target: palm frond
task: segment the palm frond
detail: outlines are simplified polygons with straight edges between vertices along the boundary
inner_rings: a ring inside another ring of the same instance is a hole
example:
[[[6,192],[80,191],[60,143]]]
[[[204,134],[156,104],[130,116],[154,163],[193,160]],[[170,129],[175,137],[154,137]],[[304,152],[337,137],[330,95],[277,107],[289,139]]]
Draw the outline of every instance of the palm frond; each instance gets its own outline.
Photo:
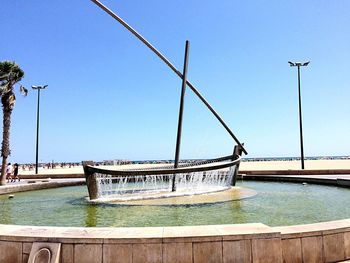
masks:
[[[5,83],[2,85],[2,93],[7,93],[11,91],[11,87],[9,82]]]
[[[9,73],[6,73],[0,72],[0,81],[3,81],[7,79],[9,75]]]
[[[12,90],[13,86],[23,78],[24,74],[23,70],[14,62],[10,61],[2,61],[4,62],[0,62],[0,85],[3,89],[3,92],[6,93]]]
[[[27,89],[23,86],[21,84],[20,88],[20,92],[23,96],[27,96],[28,92],[28,89]]]

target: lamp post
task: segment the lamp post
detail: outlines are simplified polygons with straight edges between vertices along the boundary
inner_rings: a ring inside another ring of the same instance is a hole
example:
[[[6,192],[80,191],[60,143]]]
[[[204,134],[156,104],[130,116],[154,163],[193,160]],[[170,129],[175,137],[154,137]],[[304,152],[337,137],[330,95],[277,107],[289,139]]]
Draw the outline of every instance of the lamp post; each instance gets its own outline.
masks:
[[[302,122],[302,113],[301,102],[301,98],[300,79],[300,67],[305,66],[307,66],[310,62],[310,61],[302,63],[300,62],[294,62],[288,61],[291,67],[297,67],[298,69],[298,87],[299,105],[299,119],[300,135],[300,139],[301,157],[301,166],[303,170],[304,168],[304,156],[303,143],[303,139]]]
[[[38,174],[38,156],[39,138],[39,118],[40,100],[40,90],[46,89],[45,88],[49,85],[46,85],[42,86],[32,86],[32,90],[33,89],[38,91],[37,100],[37,124],[36,141],[36,161],[35,170],[35,174]]]

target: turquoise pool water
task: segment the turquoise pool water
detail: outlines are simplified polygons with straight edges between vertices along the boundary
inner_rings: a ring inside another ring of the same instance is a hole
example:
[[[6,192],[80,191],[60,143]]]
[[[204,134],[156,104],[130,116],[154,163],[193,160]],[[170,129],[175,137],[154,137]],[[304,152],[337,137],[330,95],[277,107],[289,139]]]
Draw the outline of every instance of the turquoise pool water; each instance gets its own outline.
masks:
[[[189,225],[220,224],[251,223],[260,222],[272,226],[302,224],[350,218],[350,208],[348,204],[350,200],[350,189],[324,186],[320,185],[245,181],[236,183],[239,186],[253,189],[259,193],[251,198],[235,201],[205,205],[169,206],[144,206],[98,205],[91,204],[86,201],[87,191],[86,186],[69,187],[21,193],[16,193],[14,199],[9,199],[7,195],[0,196],[0,224],[9,224],[47,226],[85,226],[89,227],[110,226],[118,227],[135,226],[166,226]]]

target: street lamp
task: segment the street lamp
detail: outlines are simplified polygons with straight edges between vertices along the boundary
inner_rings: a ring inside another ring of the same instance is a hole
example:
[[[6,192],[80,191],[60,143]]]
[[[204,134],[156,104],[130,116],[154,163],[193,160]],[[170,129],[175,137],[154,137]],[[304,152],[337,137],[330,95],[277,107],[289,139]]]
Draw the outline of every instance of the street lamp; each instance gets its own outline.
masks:
[[[288,61],[291,67],[298,67],[298,86],[299,104],[299,115],[300,133],[300,139],[301,157],[301,166],[303,170],[304,168],[304,158],[303,141],[302,122],[302,115],[301,102],[301,98],[300,79],[300,67],[305,66],[307,66],[310,62],[310,61],[302,63],[300,62],[294,62]]]
[[[35,174],[38,174],[38,155],[39,137],[39,118],[40,100],[40,90],[46,89],[45,88],[49,85],[45,85],[43,86],[32,86],[32,90],[33,89],[38,91],[37,100],[37,124],[36,141],[36,159]]]

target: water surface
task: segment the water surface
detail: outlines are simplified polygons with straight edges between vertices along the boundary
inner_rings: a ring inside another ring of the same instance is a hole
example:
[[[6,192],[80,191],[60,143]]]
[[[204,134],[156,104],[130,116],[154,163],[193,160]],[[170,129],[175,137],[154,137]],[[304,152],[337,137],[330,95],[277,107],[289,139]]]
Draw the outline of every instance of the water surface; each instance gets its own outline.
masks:
[[[164,206],[128,206],[101,204],[91,204],[86,201],[87,193],[86,186],[78,186],[19,193],[15,193],[14,199],[8,199],[8,195],[0,196],[0,224],[63,226],[85,226],[89,227],[102,226],[113,226],[117,227],[134,226],[164,226],[218,224],[253,223],[260,222],[272,226],[303,224],[350,218],[350,206],[346,205],[350,202],[350,189],[306,184],[308,185],[287,183],[261,182],[244,181],[236,184],[240,186],[255,190],[259,193],[254,197],[246,199],[206,205]]]

